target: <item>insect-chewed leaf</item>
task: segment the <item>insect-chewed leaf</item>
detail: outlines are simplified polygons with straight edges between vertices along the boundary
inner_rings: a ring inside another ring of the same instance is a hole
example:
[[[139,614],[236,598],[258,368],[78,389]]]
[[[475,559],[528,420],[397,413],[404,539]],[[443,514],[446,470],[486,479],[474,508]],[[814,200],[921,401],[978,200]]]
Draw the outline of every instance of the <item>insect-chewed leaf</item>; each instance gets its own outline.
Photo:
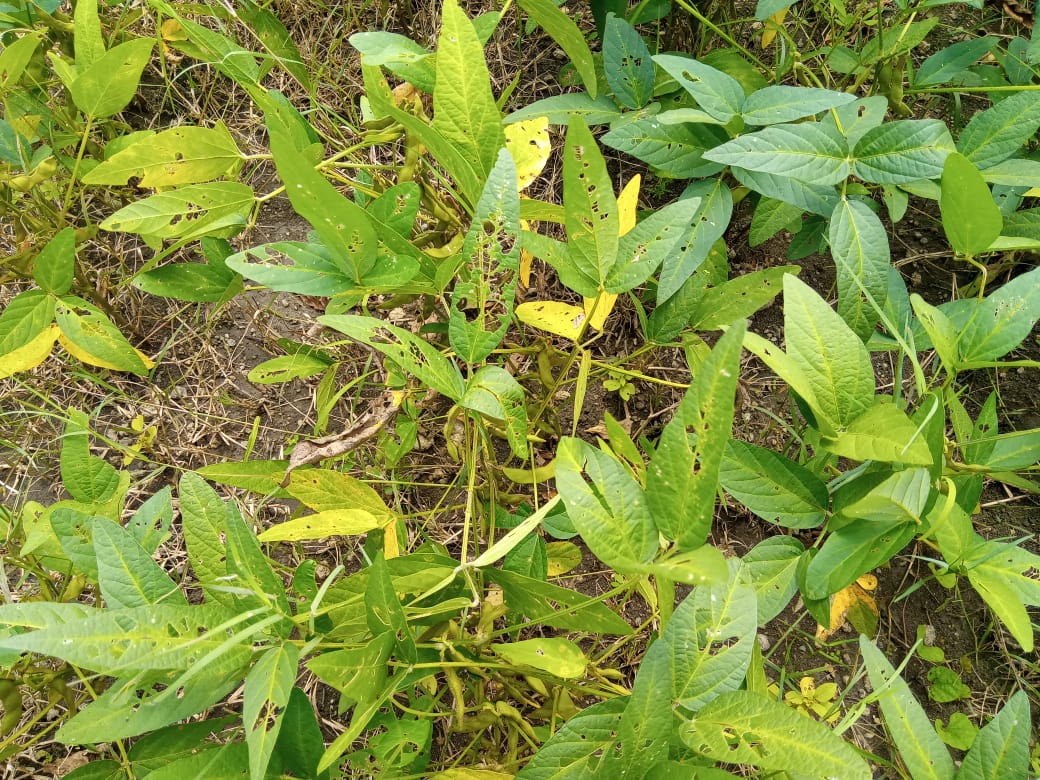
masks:
[[[551,147],[548,131],[548,117],[537,117],[504,126],[506,147],[516,163],[518,190],[523,191],[540,175],[551,153]]]
[[[520,321],[526,324],[576,342],[583,331],[587,313],[584,308],[571,304],[555,301],[529,301],[516,306],[515,313]]]
[[[515,642],[491,645],[494,652],[511,664],[528,666],[545,671],[563,679],[578,679],[584,674],[587,664],[587,660],[580,647],[569,640],[562,638],[539,638]]]

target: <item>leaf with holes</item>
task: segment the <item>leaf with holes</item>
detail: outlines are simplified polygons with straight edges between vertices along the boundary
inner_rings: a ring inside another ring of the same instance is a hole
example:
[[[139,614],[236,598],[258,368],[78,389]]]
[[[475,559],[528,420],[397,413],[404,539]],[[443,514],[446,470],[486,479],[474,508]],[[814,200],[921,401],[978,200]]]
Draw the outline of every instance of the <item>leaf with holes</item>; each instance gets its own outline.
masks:
[[[674,419],[666,425],[649,464],[646,481],[646,502],[660,530],[667,538],[675,540],[682,549],[693,549],[703,544],[712,523],[722,458],[732,430],[736,384],[739,374],[741,349],[746,323],[739,320],[724,334],[698,371],[693,384],[681,402]]]
[[[721,467],[720,480],[724,489],[762,519],[790,528],[816,528],[824,521],[829,501],[826,486],[819,478],[803,466],[773,451],[734,439],[728,442]]]
[[[710,162],[706,156],[707,152],[716,148],[725,142],[727,136],[722,129],[711,125],[686,123],[666,124],[654,115],[624,123],[604,135],[601,139],[605,145],[626,153],[652,166],[659,175],[670,178],[699,178],[713,175],[722,169],[720,162]]]
[[[255,202],[253,191],[248,185],[236,182],[214,182],[186,186],[156,194],[120,209],[100,223],[102,229],[116,232],[137,233],[150,240],[174,239],[179,240],[198,238],[208,235],[227,238],[235,235],[243,229]]]
[[[282,727],[285,710],[298,671],[299,649],[294,645],[286,644],[268,649],[260,658],[245,679],[243,694],[242,717],[249,756],[249,771],[251,780],[260,780],[264,777]]]
[[[477,412],[497,421],[504,423],[507,440],[514,455],[520,458],[528,457],[527,434],[527,416],[524,402],[525,396],[522,388],[514,377],[502,367],[488,364],[476,371],[466,384],[465,392],[459,402],[460,406]]]
[[[798,87],[776,85],[757,90],[747,97],[742,106],[740,115],[746,125],[772,125],[791,122],[823,112],[854,101],[856,95],[819,88]]]
[[[136,185],[141,188],[169,187],[205,182],[227,175],[234,176],[243,164],[243,156],[224,124],[219,122],[212,128],[189,126],[175,127],[138,141],[123,149],[92,169],[82,180],[85,185],[126,185],[131,177],[140,178]]]
[[[740,111],[745,99],[744,91],[739,82],[731,76],[715,68],[691,58],[665,54],[659,54],[654,57],[654,62],[673,78],[697,103],[702,110],[719,122],[725,124],[734,118]]]
[[[177,585],[171,578],[129,532],[110,520],[103,518],[95,518],[92,527],[93,548],[97,559],[98,577],[101,593],[108,608],[119,608],[140,607],[160,603],[187,606],[187,602]]]
[[[684,235],[677,251],[668,252],[663,259],[658,283],[657,300],[658,306],[674,295],[707,258],[711,250],[726,231],[732,215],[733,201],[730,190],[722,178],[691,184],[683,193],[679,202],[687,204],[687,208],[694,210],[691,217],[692,229]]]
[[[603,64],[607,82],[619,104],[631,109],[639,109],[646,105],[652,95],[654,86],[654,68],[650,52],[642,37],[627,21],[613,14],[608,14],[606,22],[603,41]]]

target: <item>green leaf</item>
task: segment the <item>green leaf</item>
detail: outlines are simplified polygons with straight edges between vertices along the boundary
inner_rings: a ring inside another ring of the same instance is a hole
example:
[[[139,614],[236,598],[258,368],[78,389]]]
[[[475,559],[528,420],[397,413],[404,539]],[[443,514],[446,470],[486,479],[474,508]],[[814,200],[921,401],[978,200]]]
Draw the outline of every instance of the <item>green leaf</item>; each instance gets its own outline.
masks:
[[[197,470],[198,475],[216,483],[236,487],[266,495],[284,498],[289,494],[282,490],[280,485],[289,464],[288,460],[253,460],[210,464]]]
[[[156,194],[120,209],[100,223],[102,229],[117,232],[137,233],[147,238],[184,240],[209,235],[229,237],[241,231],[255,202],[253,191],[248,185],[237,182],[214,182],[186,186]]]
[[[248,27],[250,32],[257,40],[268,55],[265,63],[264,74],[270,69],[270,60],[277,62],[282,68],[294,77],[307,92],[313,95],[313,87],[307,67],[289,32],[276,15],[265,7],[261,7],[251,0],[244,0],[236,9],[236,14]]]
[[[60,329],[63,343],[78,358],[90,364],[143,376],[147,375],[149,368],[137,352],[105,314],[70,296],[58,301],[55,311],[55,320]],[[80,314],[77,309],[85,313]]]
[[[229,299],[242,290],[242,276],[223,264],[175,262],[139,274],[133,278],[133,286],[151,295],[191,302],[221,302]]]
[[[326,360],[314,355],[301,352],[277,357],[263,362],[249,371],[246,379],[256,384],[264,385],[286,383],[298,378],[307,378],[312,377],[327,370],[331,364]]]
[[[806,598],[816,600],[826,599],[849,585],[863,574],[887,562],[907,544],[919,528],[915,522],[884,521],[852,523],[833,531],[827,538],[819,552],[808,565],[802,591]]]
[[[563,165],[563,195],[565,207],[565,227],[568,239],[568,256],[578,272],[596,286],[590,291],[576,291],[590,298],[605,289],[605,281],[618,256],[619,227],[618,206],[604,160],[596,142],[586,125],[579,119],[572,118],[568,124]]]
[[[356,284],[352,269],[344,269],[344,263],[333,257],[329,249],[322,245],[297,242],[277,242],[247,249],[229,256],[224,262],[229,269],[273,290],[325,297],[330,297],[352,290],[363,291]],[[281,263],[256,263],[247,261],[250,256],[265,260],[278,253],[294,261],[292,265]]]
[[[607,82],[620,104],[631,109],[639,109],[646,105],[652,95],[654,86],[654,66],[649,49],[638,32],[622,18],[609,13],[606,22],[603,43],[603,63]]]
[[[134,772],[141,777],[162,767],[171,762],[204,748],[214,746],[209,737],[222,732],[238,719],[233,715],[170,726],[149,734],[134,742],[128,753]]]
[[[86,618],[14,636],[0,638],[0,647],[50,655],[81,667],[112,676],[155,670],[185,670],[200,662],[208,654],[219,649],[228,661],[240,666],[248,660],[252,649],[240,644],[225,646],[229,636],[217,627],[236,616],[236,612],[216,607],[199,605],[185,606],[153,604],[143,607],[101,610]]]
[[[919,21],[907,23],[900,21],[881,31],[864,45],[860,52],[860,60],[863,65],[871,65],[878,61],[882,61],[910,51],[915,48],[926,38],[928,34],[939,22],[939,17],[930,17]]]
[[[878,698],[885,725],[899,751],[899,754],[914,780],[950,780],[954,774],[954,765],[947,750],[933,728],[927,716],[907,685],[872,641],[861,634],[860,647],[871,684]]]
[[[499,151],[505,144],[501,116],[492,93],[490,79],[482,47],[471,22],[453,0],[447,0],[443,5],[442,28],[438,40],[436,85],[433,96],[434,108],[433,128],[458,149],[480,175],[481,181],[485,181],[495,164]]]
[[[505,117],[504,123],[508,124],[545,116],[550,124],[567,125],[573,116],[578,116],[589,126],[609,124],[622,115],[617,105],[608,96],[601,96],[595,99],[583,92],[556,95],[536,101],[520,108]]]
[[[655,115],[625,123],[605,134],[601,139],[605,145],[626,153],[652,166],[659,175],[670,178],[697,178],[709,176],[721,170],[722,165],[704,160],[705,153],[726,141],[725,131],[710,125],[684,123],[678,124],[664,124]]]
[[[991,441],[992,449],[982,462],[987,468],[996,471],[1010,471],[1028,467],[1037,463],[1040,458],[1040,428],[1023,431],[1017,431],[1004,434]]]
[[[877,215],[862,201],[843,199],[832,214],[829,227],[828,241],[837,269],[838,313],[862,340],[866,341],[874,330],[887,298],[890,254],[887,232]]]
[[[226,580],[235,591],[240,610],[253,608],[287,618],[275,623],[272,630],[285,640],[294,628],[289,621],[290,609],[283,581],[263,553],[252,527],[246,523],[235,503],[230,501],[226,506],[227,515],[226,528],[227,569],[228,573]]]
[[[436,72],[430,52],[414,41],[400,34],[383,31],[356,32],[348,38],[350,44],[361,53],[363,60],[366,65],[383,67],[426,93],[433,93],[435,88]]]
[[[1029,750],[1031,715],[1028,697],[1024,691],[1019,690],[1014,693],[996,716],[978,733],[970,750],[964,759],[957,775],[958,780],[998,780],[1028,776]]]
[[[618,775],[637,775],[647,767],[667,758],[674,728],[670,694],[673,689],[672,672],[669,655],[659,641],[645,653],[640,663],[636,678],[618,730],[621,742],[621,770]]]
[[[915,87],[924,87],[963,81],[969,67],[990,52],[997,43],[997,39],[992,36],[984,36],[951,44],[927,58],[916,71],[913,82]]]
[[[524,401],[525,397],[523,389],[512,375],[502,367],[495,365],[488,365],[480,368],[467,382],[465,392],[459,402],[460,406],[477,412],[505,424],[506,437],[513,453],[519,458],[526,458],[528,453],[527,442],[527,416]]]
[[[839,777],[845,780],[871,780],[871,770],[865,761],[851,746],[824,724],[811,719],[775,700],[749,691],[734,691],[722,695],[706,706],[687,725],[681,736],[687,745],[709,758],[729,764],[746,764],[765,770],[817,777]]]
[[[170,8],[167,12],[176,18],[189,37],[189,41],[172,41],[172,45],[194,59],[211,64],[214,68],[243,88],[255,102],[262,103],[267,96],[264,90],[259,87],[261,72],[256,60],[256,55],[244,49],[231,39],[181,15],[175,15]]]
[[[97,560],[98,576],[102,596],[108,608],[121,608],[140,607],[160,603],[187,606],[187,601],[173,580],[129,532],[110,520],[103,518],[95,518],[92,528],[93,545]]]
[[[737,181],[762,195],[782,201],[814,214],[829,217],[839,202],[839,197],[834,187],[809,184],[783,176],[765,172],[748,170],[738,166],[732,166],[731,172]]]
[[[34,260],[33,277],[37,284],[44,290],[55,295],[63,295],[69,291],[73,283],[75,258],[75,230],[68,226],[56,234],[46,245]]]
[[[803,397],[816,414],[817,418],[833,428],[844,428],[872,405],[874,400],[874,374],[868,351],[860,339],[815,291],[792,274],[784,275],[784,314],[788,356],[812,388],[812,398]],[[801,394],[800,388],[791,386]]]
[[[286,192],[296,212],[312,225],[323,243],[329,250],[336,265],[357,284],[376,263],[378,241],[376,232],[366,211],[338,192],[281,133],[271,132],[271,149],[279,174],[286,186]]]
[[[753,133],[743,135],[704,153],[704,159],[724,164],[737,166],[750,170],[778,175],[817,185],[835,184],[846,179],[850,172],[847,147],[843,138],[834,131],[815,122],[790,125],[774,125]]]
[[[768,197],[762,197],[757,204],[751,223],[749,235],[749,247],[755,247],[764,243],[781,231],[786,229],[795,232],[801,229],[804,211],[800,208],[786,202]]]
[[[449,316],[448,330],[450,342],[456,354],[467,364],[475,364],[485,359],[501,342],[512,319],[517,273],[520,261],[520,213],[516,166],[509,152],[502,148],[475,210],[473,220],[464,240],[462,253],[465,263],[457,272]]]
[[[1023,91],[998,102],[986,111],[975,114],[964,128],[958,140],[957,150],[980,169],[985,169],[1010,157],[1020,151],[1040,126],[1040,97],[1033,91]]]
[[[832,109],[855,100],[855,95],[819,88],[784,86],[769,86],[754,92],[744,101],[740,113],[745,125],[772,125],[791,122]]]
[[[582,649],[570,640],[562,638],[537,638],[508,643],[492,644],[491,649],[509,664],[519,666],[528,666],[548,673],[563,679],[576,679],[583,676],[587,665],[587,661]]]
[[[628,292],[644,282],[665,260],[678,254],[677,250],[680,244],[689,248],[688,240],[692,240],[690,209],[696,211],[700,198],[684,197],[653,212],[621,237],[618,244],[616,260],[603,281],[603,289],[612,293]]]
[[[649,464],[646,481],[646,503],[659,529],[667,538],[675,540],[682,549],[693,549],[703,544],[711,527],[723,455],[732,430],[736,384],[739,373],[742,340],[747,324],[740,320],[723,335],[697,373],[694,383],[681,402],[675,417],[665,428]],[[556,476],[559,481],[559,459]]]
[[[240,742],[228,742],[224,744],[205,748],[197,752],[166,764],[148,775],[153,780],[178,780],[182,778],[203,776],[210,780],[239,780],[248,772],[249,760],[247,745]]]
[[[382,552],[380,552],[371,565],[364,601],[367,612],[367,621],[369,629],[375,637],[385,633],[391,634],[395,641],[396,653],[402,660],[414,663],[416,659],[415,639],[409,626],[389,572]]]
[[[886,123],[867,131],[855,145],[854,152],[853,174],[867,181],[884,184],[905,184],[921,179],[935,179],[940,177],[945,159],[955,149],[948,130],[943,122],[933,119],[918,120],[900,120]]]
[[[618,734],[625,708],[629,701],[629,697],[615,697],[586,708],[565,722],[541,747],[517,775],[517,780],[562,780],[567,777],[576,780],[591,780],[605,775],[600,773],[611,757],[619,740]]]
[[[55,299],[44,291],[29,289],[15,296],[6,306],[0,316],[0,355],[5,355],[29,343],[49,326],[54,319]]]
[[[116,46],[93,62],[68,86],[74,102],[83,113],[94,119],[110,117],[125,108],[137,91],[141,75],[150,58],[154,41],[147,38],[138,38]]]
[[[724,72],[691,58],[664,54],[653,56],[653,61],[672,77],[697,103],[702,110],[721,123],[727,123],[740,113],[745,98],[743,89],[738,81]]]
[[[119,475],[115,468],[101,458],[91,455],[89,449],[89,431],[87,416],[78,410],[70,410],[62,440],[60,459],[60,471],[63,486],[75,500],[88,504],[101,504],[113,496],[119,483]]]
[[[178,493],[182,527],[189,560],[197,580],[203,585],[209,598],[222,604],[234,604],[234,596],[211,586],[217,585],[228,574],[226,541],[227,533],[227,511],[224,503],[212,488],[198,475],[188,472],[181,477]]]
[[[168,537],[173,517],[172,494],[171,488],[167,485],[155,493],[140,505],[126,526],[127,530],[143,549],[151,556]]]
[[[242,717],[249,754],[249,772],[251,780],[260,780],[264,777],[282,727],[284,712],[298,672],[299,650],[295,645],[287,644],[270,648],[263,654],[247,676],[244,685]]]
[[[777,266],[747,273],[708,288],[703,296],[689,314],[688,326],[697,330],[718,330],[740,319],[748,318],[773,301],[782,290],[783,278],[788,274],[799,274],[799,266]]]
[[[674,295],[707,258],[718,240],[722,237],[729,225],[733,209],[732,194],[722,177],[692,184],[683,193],[679,202],[685,202],[692,206],[699,199],[695,212],[688,218],[694,227],[684,238],[679,251],[670,251],[664,256],[658,282],[657,299],[658,306]],[[725,321],[726,325],[740,317],[736,315]]]
[[[319,780],[326,780],[327,775],[320,775],[317,771],[317,766],[324,749],[324,741],[314,709],[308,696],[299,687],[293,687],[283,717],[283,723],[275,748],[276,759],[283,765],[283,771],[298,777],[313,777]]]
[[[948,727],[944,725],[941,719],[935,719],[935,730],[944,743],[959,750],[965,751],[969,750],[979,731],[978,727],[973,723],[962,712],[955,712],[950,715]]]
[[[113,760],[94,760],[87,764],[82,765],[63,776],[68,780],[125,780],[126,776],[121,765]]]
[[[657,643],[651,646],[650,652],[664,653],[669,660],[673,685],[672,700],[689,712],[696,712],[720,695],[736,690],[742,684],[756,639],[757,625],[757,611],[755,591],[740,580],[735,563],[731,567],[729,581],[717,585],[697,587],[676,609]]]
[[[976,167],[965,157],[955,151],[947,157],[942,170],[940,204],[944,232],[954,250],[962,254],[972,256],[986,251],[1002,232],[1003,220],[999,207],[994,201],[989,188]]]
[[[970,688],[964,684],[959,674],[953,670],[943,666],[934,666],[928,670],[927,678],[929,682],[928,691],[929,698],[933,701],[940,703],[948,703],[959,700],[971,698],[972,693]]]
[[[821,119],[821,122],[838,130],[844,135],[850,148],[854,147],[866,132],[880,125],[884,120],[888,107],[887,98],[883,95],[874,95],[840,105]]]
[[[1040,269],[1033,269],[1017,277],[986,297],[967,317],[955,316],[955,307],[942,307],[950,312],[960,330],[957,345],[960,365],[996,360],[1020,345],[1028,336],[1040,316]],[[962,302],[954,302],[959,307]]]
[[[64,723],[56,733],[56,738],[63,743],[76,745],[91,744],[134,736],[158,729],[207,709],[222,700],[242,682],[242,667],[218,667],[198,673],[191,685],[170,689],[170,685],[176,682],[179,673],[143,674],[115,681],[93,702]],[[168,765],[170,756],[167,752],[163,766]]]
[[[601,561],[620,570],[630,570],[650,562],[658,548],[658,531],[642,490],[622,464],[613,457],[576,438],[565,437],[560,441],[555,462],[557,488],[574,525],[590,549]],[[584,474],[588,475],[591,485],[586,481]]]
[[[430,343],[421,337],[372,317],[353,315],[325,315],[318,318],[319,322],[379,351],[398,364],[401,369],[413,375],[434,390],[458,403],[465,391],[465,386],[461,375],[455,365]]]
[[[790,528],[816,528],[824,521],[829,501],[826,487],[822,481],[806,468],[776,452],[741,441],[733,439],[728,442],[720,471],[720,482],[726,491],[762,519]]]
[[[856,418],[833,439],[824,439],[821,444],[829,451],[837,455],[859,461],[871,460],[885,462],[896,462],[908,465],[931,466],[933,459],[926,442],[915,424],[896,405],[889,403],[876,403]]]
[[[483,570],[484,578],[501,586],[506,603],[512,614],[526,616],[525,625],[543,625],[569,631],[587,631],[601,634],[632,635],[632,629],[623,619],[597,598],[591,598],[575,591],[506,570],[487,568]]]
[[[797,592],[797,569],[804,547],[796,538],[785,536],[773,536],[765,539],[753,547],[741,560],[741,567],[755,591],[757,604],[757,621],[759,626],[765,626],[786,607]]]
[[[550,0],[518,0],[518,4],[528,15],[535,22],[559,45],[570,59],[579,75],[586,90],[594,100],[597,96],[597,74],[592,54],[582,32],[575,23]]]
[[[139,177],[138,188],[168,187],[205,182],[227,175],[233,175],[241,168],[243,157],[234,140],[222,122],[212,128],[189,126],[176,127],[142,139],[120,151],[91,170],[82,180],[85,185],[126,185],[131,177]]]

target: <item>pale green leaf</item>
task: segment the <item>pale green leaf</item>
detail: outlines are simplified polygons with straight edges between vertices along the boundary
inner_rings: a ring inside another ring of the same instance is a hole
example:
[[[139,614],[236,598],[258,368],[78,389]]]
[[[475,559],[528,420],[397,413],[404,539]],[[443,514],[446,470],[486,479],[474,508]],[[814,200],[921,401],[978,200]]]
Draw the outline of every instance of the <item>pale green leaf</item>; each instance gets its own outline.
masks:
[[[659,54],[654,57],[654,62],[666,72],[690,95],[696,100],[699,107],[716,120],[722,123],[726,123],[739,113],[745,100],[744,91],[739,82],[724,72],[691,58],[665,54]]]
[[[565,722],[541,747],[534,756],[519,772],[516,780],[594,780],[599,777],[608,776],[602,773],[616,749],[624,710],[629,702],[629,697],[615,697],[586,708]]]
[[[372,317],[353,315],[325,315],[318,318],[319,322],[381,352],[405,370],[436,391],[456,402],[462,398],[465,388],[461,374],[452,362],[438,351],[430,342],[403,329]]]
[[[385,526],[385,520],[376,517],[364,509],[349,508],[331,509],[280,523],[269,528],[257,536],[260,542],[320,540],[335,536],[357,536]]]
[[[563,679],[577,679],[583,676],[588,662],[581,648],[570,640],[562,638],[537,638],[508,643],[493,644],[490,648],[510,665],[528,666],[548,673]]]
[[[804,398],[822,422],[836,429],[844,428],[874,403],[874,374],[869,355],[862,341],[819,295],[794,275],[784,275],[784,315],[788,357],[799,369],[813,390],[813,398]]]
[[[914,780],[951,780],[954,775],[954,767],[948,751],[936,733],[923,709],[907,685],[872,641],[865,636],[860,636],[860,647],[871,684],[878,698],[885,725],[899,751],[901,757]]]
[[[69,417],[61,440],[60,469],[62,484],[75,500],[88,504],[99,504],[108,500],[116,492],[119,481],[117,470],[103,459],[90,454],[88,420],[85,414],[77,410],[70,410]]]
[[[75,4],[73,19],[73,42],[76,70],[81,73],[85,71],[98,60],[102,58],[106,51],[99,17],[97,0],[81,0]]]
[[[234,596],[211,586],[216,585],[228,574],[226,541],[227,511],[224,503],[212,488],[198,475],[187,471],[181,478],[178,491],[181,522],[189,559],[197,580],[205,587],[208,597],[222,604],[234,603]]]
[[[45,246],[34,260],[33,277],[37,284],[47,292],[57,295],[62,295],[68,292],[73,285],[75,258],[75,230],[71,227],[66,227],[55,235]]]
[[[95,518],[92,528],[92,535],[95,554],[97,559],[98,579],[105,605],[110,608],[140,607],[160,603],[187,606],[187,601],[174,581],[128,531],[110,520],[103,518]]]
[[[196,238],[206,235],[232,236],[245,227],[246,220],[255,202],[252,189],[248,185],[237,182],[214,182],[186,186],[153,195],[124,207],[108,217],[101,224],[102,230],[135,233],[160,239],[181,239]]]
[[[560,440],[556,458],[556,478],[557,488],[572,521],[591,551],[603,562],[620,570],[632,569],[650,561],[658,547],[658,532],[642,490],[622,464],[613,457],[578,439],[567,437]],[[592,485],[584,478],[587,473]]]
[[[899,462],[908,465],[930,466],[933,460],[926,442],[914,423],[896,405],[889,403],[876,403],[858,416],[832,439],[824,439],[822,443],[826,449],[837,455],[859,461]]]
[[[689,314],[688,326],[697,330],[716,330],[726,327],[738,319],[748,318],[773,301],[782,291],[784,275],[800,273],[799,266],[776,266],[740,275],[716,285],[710,286]]]
[[[500,113],[495,102],[482,46],[470,21],[454,0],[447,0],[443,5],[442,26],[437,48],[437,78],[433,97],[434,105],[433,127],[446,139],[457,147],[481,175],[481,180],[486,180],[505,142]]]
[[[730,764],[746,764],[763,770],[788,772],[797,775],[855,780],[869,780],[872,776],[868,764],[850,745],[824,724],[814,720],[775,700],[749,691],[733,691],[720,696],[697,713],[681,733],[687,745],[710,758]]]
[[[656,301],[659,305],[674,295],[707,258],[712,248],[725,232],[729,224],[733,209],[733,202],[730,190],[722,178],[691,184],[683,193],[679,202],[696,209],[688,218],[692,224],[692,229],[684,238],[678,251],[669,251],[663,259],[659,276]],[[728,319],[724,324],[729,324],[741,315]]]
[[[137,91],[141,74],[151,55],[155,40],[147,38],[138,38],[116,46],[90,64],[69,86],[69,90],[76,105],[83,113],[95,119],[110,117],[125,108]]]
[[[53,320],[55,309],[55,299],[44,291],[29,289],[11,299],[0,315],[0,355],[4,355],[29,343],[42,332]]]
[[[1008,700],[1000,711],[976,736],[972,746],[962,763],[957,775],[958,780],[1000,780],[1023,777],[1028,775],[1031,710],[1029,699],[1024,691],[1018,690]]]
[[[131,177],[138,177],[137,187],[146,188],[168,187],[205,182],[227,175],[234,175],[242,165],[243,157],[231,135],[222,122],[212,128],[189,126],[176,127],[142,139],[113,155],[91,170],[82,180],[85,185],[126,185]]]
[[[767,197],[783,201],[805,211],[829,218],[839,201],[839,196],[832,186],[810,184],[783,176],[759,171],[748,170],[738,165],[732,165],[731,172],[738,182]]]
[[[758,626],[765,626],[786,607],[797,592],[797,569],[804,547],[796,538],[785,536],[772,536],[760,542],[741,558],[741,567],[756,593]]]
[[[143,376],[147,374],[150,367],[105,314],[79,300],[69,296],[58,302],[55,311],[55,321],[61,330],[60,341],[76,357],[90,364]]]

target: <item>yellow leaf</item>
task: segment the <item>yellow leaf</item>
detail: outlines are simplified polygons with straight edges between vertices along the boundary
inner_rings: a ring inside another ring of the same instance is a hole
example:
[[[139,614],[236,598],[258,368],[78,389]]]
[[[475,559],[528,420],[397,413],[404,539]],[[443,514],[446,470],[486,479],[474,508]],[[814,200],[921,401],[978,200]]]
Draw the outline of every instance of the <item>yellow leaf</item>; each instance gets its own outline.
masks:
[[[558,577],[572,570],[581,564],[582,560],[581,550],[575,544],[565,541],[546,542],[547,570],[547,577]]]
[[[877,578],[871,574],[865,574],[854,583],[841,590],[832,597],[830,612],[830,627],[819,626],[816,633],[816,638],[821,641],[825,641],[835,634],[845,623],[849,610],[857,605],[861,604],[875,614],[879,616],[879,611],[875,600],[869,593],[877,588]]]
[[[582,307],[556,301],[536,301],[523,303],[516,307],[515,314],[520,321],[537,328],[571,340],[576,341],[582,332],[587,315]]]
[[[641,181],[641,175],[637,174],[632,177],[619,194],[617,199],[619,219],[619,236],[623,236],[636,225],[636,221],[639,193]]]
[[[161,36],[164,41],[176,42],[180,42],[189,40],[189,36],[177,19],[169,18],[164,21],[161,26]]]
[[[540,175],[551,153],[551,147],[548,131],[548,117],[538,117],[529,120],[513,123],[505,126],[504,130],[507,148],[512,156],[516,165],[518,180],[518,190],[523,191]]]
[[[530,279],[533,262],[533,255],[528,251],[521,248],[520,254],[519,275],[519,281],[522,287],[526,288],[530,287]],[[526,220],[520,220],[520,226],[522,230],[530,230],[532,225]]]
[[[608,316],[612,311],[618,296],[614,294],[604,292],[599,294],[596,298],[584,298],[584,311],[589,320],[589,325],[598,331],[602,329]]]
[[[0,378],[5,378],[19,372],[29,370],[40,364],[48,357],[59,334],[59,330],[57,324],[51,324],[43,330],[27,343],[0,357]]]
[[[763,49],[768,48],[773,42],[776,37],[778,31],[782,26],[789,9],[784,8],[768,18],[765,22],[761,45]]]
[[[381,527],[392,527],[363,509],[349,508],[351,509],[333,509],[324,511],[287,521],[269,528],[256,537],[262,542],[318,540],[336,536],[349,536],[360,535]]]
[[[383,545],[384,559],[390,559],[395,558],[400,556],[400,548],[396,521],[391,521],[384,526]]]
[[[89,352],[72,342],[63,335],[58,335],[57,340],[66,351],[75,358],[86,364],[118,371],[124,370],[121,366],[115,365]],[[135,349],[135,351],[144,363],[146,368],[150,368],[154,366],[154,362],[149,359],[140,351]]]

